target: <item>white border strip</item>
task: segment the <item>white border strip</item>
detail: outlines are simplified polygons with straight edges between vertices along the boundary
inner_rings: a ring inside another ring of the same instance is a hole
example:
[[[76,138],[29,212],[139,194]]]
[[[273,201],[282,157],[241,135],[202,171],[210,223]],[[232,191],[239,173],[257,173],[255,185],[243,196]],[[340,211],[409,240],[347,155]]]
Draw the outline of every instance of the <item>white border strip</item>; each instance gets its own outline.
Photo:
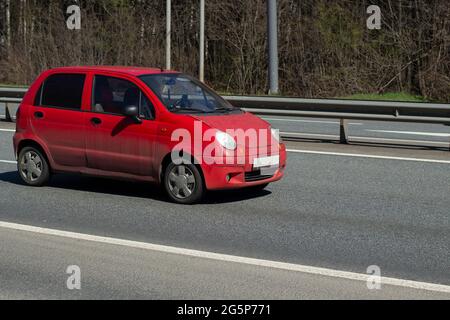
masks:
[[[279,121],[294,122],[311,123],[330,124],[340,124],[340,122],[339,121],[335,121],[315,120],[310,120],[296,119],[284,118],[280,118],[266,117],[262,116],[261,118],[264,120],[271,121]],[[349,125],[363,125],[363,123],[350,122]]]
[[[14,132],[17,130],[13,129],[0,129],[1,132]]]
[[[134,248],[192,257],[257,266],[310,274],[366,282],[370,275],[309,266],[258,259],[222,254],[161,245],[114,238],[91,235],[45,228],[19,224],[4,222],[0,222],[0,227],[8,229],[60,237],[94,242],[106,244],[124,246]],[[381,277],[381,284],[422,290],[446,293],[450,293],[450,286],[438,284],[429,283],[385,277]]]
[[[444,147],[449,147],[449,142],[438,141],[416,140],[409,139],[387,138],[372,137],[368,136],[367,137],[359,136],[350,136],[348,137],[351,141],[355,140],[355,142],[373,143],[375,141],[385,142],[393,144],[413,144],[417,143],[422,144],[437,145],[441,145]],[[303,138],[308,139],[307,137],[311,137],[316,138],[321,137],[330,139],[339,140],[339,136],[335,135],[315,133],[307,133],[285,132],[280,132],[280,135],[288,138],[293,137]]]
[[[17,164],[17,162],[15,161],[4,160],[0,160],[0,163],[15,164]]]
[[[399,157],[389,156],[375,155],[361,154],[347,153],[331,152],[321,151],[305,150],[291,149],[287,149],[287,152],[294,153],[312,154],[323,155],[339,156],[350,157],[364,158],[379,159],[390,160],[407,161],[422,162],[431,163],[446,164],[450,164],[450,160],[427,159],[423,158],[417,158]],[[0,163],[13,164],[17,164],[17,161],[5,160],[0,160]]]
[[[392,160],[409,161],[422,162],[433,163],[446,164],[450,164],[450,160],[425,159],[421,158],[396,157],[390,156],[373,155],[363,154],[344,153],[332,152],[319,151],[305,150],[291,149],[287,149],[287,151],[293,153],[314,154],[323,155],[340,156],[349,157],[368,158],[377,159]]]
[[[423,158],[396,157],[392,156],[373,155],[365,154],[343,153],[335,152],[317,151],[309,150],[287,149],[287,152],[294,153],[312,154],[323,155],[337,156],[352,157],[362,158],[379,159],[390,160],[407,161],[422,162],[431,163],[446,164],[450,164],[450,160],[427,159]],[[17,161],[4,160],[0,160],[0,163],[13,164],[17,164]]]

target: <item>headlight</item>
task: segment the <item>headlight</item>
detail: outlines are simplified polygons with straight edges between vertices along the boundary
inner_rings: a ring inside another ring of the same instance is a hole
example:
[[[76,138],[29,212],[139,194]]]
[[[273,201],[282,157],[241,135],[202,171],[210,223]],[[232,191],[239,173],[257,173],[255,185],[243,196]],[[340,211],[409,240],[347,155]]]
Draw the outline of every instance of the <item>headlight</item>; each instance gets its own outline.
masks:
[[[224,132],[220,131],[218,131],[215,136],[216,141],[223,147],[230,150],[235,150],[237,146],[235,140],[228,134]]]
[[[274,139],[279,142],[282,142],[282,138],[281,140],[279,129],[277,129],[271,128],[271,133]]]

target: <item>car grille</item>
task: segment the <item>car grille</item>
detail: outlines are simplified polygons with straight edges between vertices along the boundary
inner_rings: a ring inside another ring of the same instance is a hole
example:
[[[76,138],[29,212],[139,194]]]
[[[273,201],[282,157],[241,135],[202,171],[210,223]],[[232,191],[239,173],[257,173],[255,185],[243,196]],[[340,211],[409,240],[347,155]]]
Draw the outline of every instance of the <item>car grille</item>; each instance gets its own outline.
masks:
[[[268,179],[274,176],[272,175],[265,175],[261,174],[261,170],[255,170],[257,171],[246,172],[245,175],[245,181],[247,182],[251,182]]]

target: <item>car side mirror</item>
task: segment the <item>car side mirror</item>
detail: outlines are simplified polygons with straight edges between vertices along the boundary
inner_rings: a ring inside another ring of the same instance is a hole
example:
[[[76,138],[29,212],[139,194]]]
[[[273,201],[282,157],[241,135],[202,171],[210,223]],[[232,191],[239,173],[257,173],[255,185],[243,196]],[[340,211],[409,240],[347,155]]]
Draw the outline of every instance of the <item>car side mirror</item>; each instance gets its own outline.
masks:
[[[136,123],[140,123],[142,122],[140,118],[139,117],[139,109],[137,106],[133,105],[129,105],[124,108],[123,113],[124,115],[133,119]]]

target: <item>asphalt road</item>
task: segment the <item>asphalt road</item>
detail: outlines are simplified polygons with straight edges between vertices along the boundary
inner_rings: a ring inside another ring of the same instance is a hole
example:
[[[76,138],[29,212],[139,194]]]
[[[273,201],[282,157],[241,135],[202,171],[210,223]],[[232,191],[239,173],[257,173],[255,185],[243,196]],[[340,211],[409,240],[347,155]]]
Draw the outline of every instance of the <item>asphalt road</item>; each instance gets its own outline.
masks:
[[[111,245],[106,245],[85,241],[75,241],[51,236],[30,234],[0,228],[1,252],[2,258],[0,262],[0,299],[185,299],[233,299],[237,300],[274,299],[448,299],[450,294],[439,293],[387,285],[383,285],[380,290],[368,290],[364,282],[347,280],[247,265],[206,259],[187,258],[183,256]],[[75,264],[80,268],[80,290],[69,290],[66,285],[69,276],[66,272],[67,266]]]
[[[0,221],[55,229],[231,255],[348,271],[364,274],[369,265],[378,265],[384,276],[446,285],[450,285],[450,163],[438,163],[290,152],[285,179],[256,194],[245,192],[216,192],[209,194],[204,203],[192,206],[182,206],[168,203],[157,186],[76,176],[56,175],[48,187],[34,188],[23,186],[12,163],[0,162]],[[294,298],[442,298],[450,298],[449,294],[440,294],[394,287],[368,293],[364,283],[269,269],[169,255],[153,252],[120,248],[0,229],[2,245],[0,263],[0,297],[60,297],[70,295],[65,288],[54,289],[65,276],[63,265],[81,264],[87,278],[92,280],[80,294],[89,298],[98,297],[191,298],[200,297],[263,298],[267,297]],[[10,144],[12,132],[0,131],[0,160],[14,160]],[[450,159],[450,155],[442,151],[420,151],[421,158]],[[313,144],[291,144],[290,149],[318,148]],[[362,152],[356,147],[331,146],[346,152]],[[382,149],[383,153],[396,155],[396,150]],[[410,158],[420,153],[408,149]],[[39,289],[28,290],[28,286]]]

